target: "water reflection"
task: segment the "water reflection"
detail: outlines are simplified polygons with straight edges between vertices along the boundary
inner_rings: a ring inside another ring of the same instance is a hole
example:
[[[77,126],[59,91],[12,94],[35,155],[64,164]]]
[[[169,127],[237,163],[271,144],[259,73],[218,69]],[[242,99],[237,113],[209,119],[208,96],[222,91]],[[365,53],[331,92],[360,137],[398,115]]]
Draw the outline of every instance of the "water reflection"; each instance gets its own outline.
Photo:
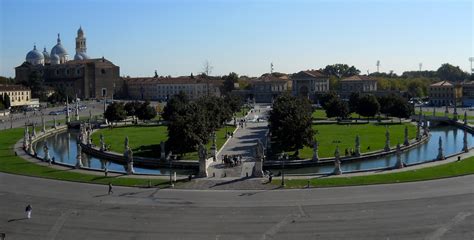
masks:
[[[77,162],[76,158],[77,154],[77,138],[78,132],[73,130],[53,135],[37,142],[35,148],[37,153],[40,157],[44,156],[43,145],[46,140],[48,143],[50,156],[55,158],[55,161],[70,165],[75,166]],[[119,164],[109,161],[96,158],[82,152],[82,161],[83,167],[87,168],[104,170],[106,167],[108,171],[114,171],[125,172],[125,165]],[[157,168],[159,169],[150,169],[134,167],[135,173],[144,174],[169,175],[169,169]],[[172,170],[179,175],[184,175],[195,174],[195,170],[177,169]]]

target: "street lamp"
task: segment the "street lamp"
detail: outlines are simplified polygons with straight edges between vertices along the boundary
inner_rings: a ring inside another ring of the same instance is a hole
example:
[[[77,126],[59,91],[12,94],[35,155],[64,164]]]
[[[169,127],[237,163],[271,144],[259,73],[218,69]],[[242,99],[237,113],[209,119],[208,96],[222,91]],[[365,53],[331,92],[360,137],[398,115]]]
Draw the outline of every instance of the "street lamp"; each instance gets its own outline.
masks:
[[[172,187],[173,189],[174,185],[172,178],[172,152],[170,151],[168,156],[168,160],[170,164],[169,166],[170,178],[170,187]]]
[[[281,177],[282,175],[281,186],[284,187],[285,185],[285,181],[284,174],[285,176],[284,170],[285,166],[285,162],[288,158],[288,155],[286,153],[282,152],[280,155],[280,159],[282,166],[282,170]]]

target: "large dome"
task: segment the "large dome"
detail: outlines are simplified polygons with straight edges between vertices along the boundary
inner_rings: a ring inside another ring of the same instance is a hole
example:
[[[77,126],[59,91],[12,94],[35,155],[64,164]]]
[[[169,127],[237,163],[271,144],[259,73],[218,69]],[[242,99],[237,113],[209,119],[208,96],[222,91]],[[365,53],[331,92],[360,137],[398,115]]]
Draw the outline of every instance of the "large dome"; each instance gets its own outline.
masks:
[[[28,52],[26,56],[26,61],[34,65],[39,64],[43,64],[44,62],[44,58],[43,54],[36,49],[36,46],[34,46],[34,49]]]
[[[62,46],[60,38],[60,36],[58,33],[57,44],[52,48],[50,56],[53,57],[53,55],[58,55],[60,59],[60,63],[64,63],[68,61],[69,56],[65,48]]]
[[[45,47],[44,50],[42,53],[44,57],[45,60],[49,60],[50,59],[50,55],[47,51]]]

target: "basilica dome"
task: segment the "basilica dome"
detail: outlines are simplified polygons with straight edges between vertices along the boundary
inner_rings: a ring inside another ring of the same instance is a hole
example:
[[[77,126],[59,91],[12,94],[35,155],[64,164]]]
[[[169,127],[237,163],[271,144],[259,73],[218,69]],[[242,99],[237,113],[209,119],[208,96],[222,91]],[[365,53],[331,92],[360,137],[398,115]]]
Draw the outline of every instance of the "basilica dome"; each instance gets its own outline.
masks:
[[[36,45],[35,45],[33,50],[29,51],[26,56],[26,61],[32,64],[32,65],[43,64],[44,64],[44,58],[43,54],[36,49]]]
[[[85,55],[87,54],[83,52],[77,52],[74,57],[74,60],[84,60],[89,59],[89,56]]]
[[[68,61],[69,56],[65,48],[62,46],[60,38],[60,35],[58,34],[57,44],[52,48],[51,53],[51,57],[54,55],[58,55],[60,59],[60,63],[64,63],[64,62]]]

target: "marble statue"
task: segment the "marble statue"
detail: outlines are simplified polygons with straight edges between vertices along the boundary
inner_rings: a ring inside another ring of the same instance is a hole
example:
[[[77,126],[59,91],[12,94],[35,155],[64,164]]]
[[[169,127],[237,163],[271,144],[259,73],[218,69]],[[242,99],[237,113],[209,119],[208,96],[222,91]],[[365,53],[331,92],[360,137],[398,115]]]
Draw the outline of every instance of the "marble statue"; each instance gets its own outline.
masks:
[[[165,142],[161,141],[160,144],[160,160],[164,161],[166,157],[165,144]]]
[[[81,168],[83,167],[82,160],[82,148],[80,142],[80,138],[79,135],[76,143],[77,145],[76,165],[74,166],[77,168]]]
[[[401,158],[401,148],[400,143],[398,143],[396,149],[397,162],[396,163],[395,168],[398,168],[399,169],[404,167],[404,164]]]
[[[335,158],[334,162],[335,166],[334,169],[333,174],[337,175],[341,175],[342,174],[341,167],[340,155],[339,150],[339,146],[337,146],[334,154]]]
[[[439,143],[438,152],[437,160],[444,160],[445,158],[443,151],[442,139],[440,135],[439,139]]]
[[[358,135],[356,135],[355,142],[355,153],[354,151],[355,156],[359,157],[361,155],[360,148],[360,136]]]
[[[466,129],[464,129],[463,142],[463,147],[462,151],[467,152],[465,153],[469,152],[468,141],[468,135]]]
[[[386,131],[385,135],[386,139],[385,140],[385,144],[384,151],[390,151],[390,134],[388,130],[388,126],[386,126]]]
[[[199,176],[202,177],[206,177],[208,176],[207,165],[207,150],[205,146],[204,146],[201,142],[198,147],[199,163]]]
[[[317,140],[315,139],[314,138],[313,145],[313,153],[312,160],[317,162],[319,159],[318,152],[319,144]]]
[[[405,126],[404,133],[404,145],[407,146],[409,145],[409,137],[408,130],[408,126]]]

